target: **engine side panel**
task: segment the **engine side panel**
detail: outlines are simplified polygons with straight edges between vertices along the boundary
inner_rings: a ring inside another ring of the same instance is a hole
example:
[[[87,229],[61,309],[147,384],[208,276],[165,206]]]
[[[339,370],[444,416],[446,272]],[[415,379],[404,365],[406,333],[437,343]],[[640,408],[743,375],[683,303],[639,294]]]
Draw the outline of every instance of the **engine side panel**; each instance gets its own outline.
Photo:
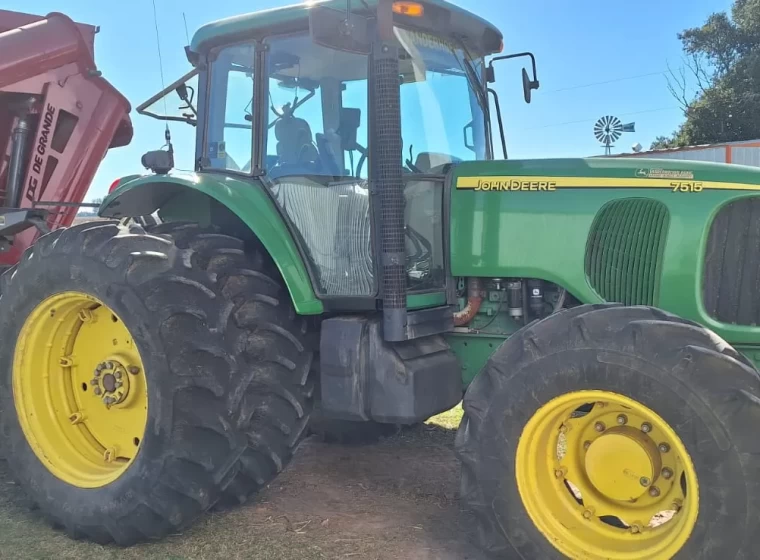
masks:
[[[708,312],[704,304],[703,289],[706,254],[712,267],[714,258],[707,250],[711,223],[721,208],[732,201],[760,195],[760,171],[745,167],[677,161],[600,159],[502,161],[462,163],[454,169],[451,188],[451,267],[453,276],[495,278],[538,278],[561,285],[582,303],[605,302],[599,279],[594,280],[587,263],[587,249],[594,240],[594,223],[615,201],[649,199],[667,213],[667,219],[648,218],[642,213],[642,224],[629,212],[645,212],[634,205],[617,218],[620,223],[627,221],[638,225],[618,233],[607,231],[610,242],[605,246],[619,253],[600,256],[608,267],[606,283],[611,275],[624,283],[636,272],[636,263],[645,261],[654,249],[643,248],[641,259],[629,259],[629,254],[657,235],[663,236],[662,242],[652,246],[661,252],[661,259],[649,259],[647,266],[657,265],[656,287],[650,292],[652,304],[703,324],[733,344],[755,344],[760,343],[760,326],[740,324],[728,317]],[[614,302],[623,291],[613,286],[606,296]],[[623,238],[635,234],[637,239]]]

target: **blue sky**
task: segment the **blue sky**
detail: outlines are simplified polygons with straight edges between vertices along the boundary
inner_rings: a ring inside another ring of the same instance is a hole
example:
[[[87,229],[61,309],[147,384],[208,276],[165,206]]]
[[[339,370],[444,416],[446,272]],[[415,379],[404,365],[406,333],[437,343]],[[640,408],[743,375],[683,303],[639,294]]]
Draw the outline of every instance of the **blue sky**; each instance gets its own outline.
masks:
[[[528,106],[522,100],[519,61],[502,63],[498,66],[496,90],[500,93],[511,158],[596,155],[601,152],[592,132],[594,121],[604,114],[618,115],[624,122],[636,121],[637,133],[626,134],[618,143],[619,150],[626,151],[637,141],[646,148],[657,135],[671,133],[682,120],[681,110],[667,90],[664,75],[668,62],[673,68],[682,65],[680,43],[675,35],[685,28],[702,24],[710,13],[729,9],[731,0],[639,0],[632,2],[617,0],[455,0],[461,6],[487,18],[505,33],[505,53],[530,50],[536,53],[541,87]],[[76,20],[102,27],[96,39],[96,61],[104,76],[136,106],[161,88],[151,0],[105,3],[100,0],[3,0],[3,8],[42,14],[60,10]],[[226,0],[214,2],[195,0],[156,0],[165,82],[171,82],[190,69],[182,48],[187,44],[183,15],[184,11],[190,36],[203,24],[223,17],[294,3],[287,0]],[[145,151],[162,146],[164,124],[132,112],[136,135],[130,146],[109,151],[86,198],[102,197],[113,180],[122,175],[142,172],[140,157]],[[183,124],[172,124],[178,167],[191,169],[193,157],[193,130]]]

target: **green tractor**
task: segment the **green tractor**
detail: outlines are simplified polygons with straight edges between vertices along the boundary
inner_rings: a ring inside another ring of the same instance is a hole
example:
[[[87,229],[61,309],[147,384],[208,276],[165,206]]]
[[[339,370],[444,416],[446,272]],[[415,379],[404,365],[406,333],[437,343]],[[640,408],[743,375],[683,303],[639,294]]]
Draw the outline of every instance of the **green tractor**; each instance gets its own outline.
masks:
[[[127,545],[177,532],[217,504],[243,503],[282,471],[309,429],[313,407],[336,431],[373,434],[379,427],[416,424],[463,401],[465,414],[455,442],[462,465],[461,500],[477,515],[481,546],[496,558],[683,559],[753,558],[760,546],[760,376],[760,172],[737,166],[627,159],[495,160],[494,121],[503,140],[493,61],[522,55],[500,56],[503,35],[491,24],[443,0],[332,0],[227,18],[200,28],[186,51],[194,70],[137,109],[195,131],[195,171],[173,172],[173,147],[144,155],[143,163],[152,173],[118,180],[98,212],[107,220],[62,228],[41,237],[2,278],[0,302],[0,401],[2,443],[11,471],[43,513],[73,536]],[[523,77],[526,101],[538,86],[534,65]]]

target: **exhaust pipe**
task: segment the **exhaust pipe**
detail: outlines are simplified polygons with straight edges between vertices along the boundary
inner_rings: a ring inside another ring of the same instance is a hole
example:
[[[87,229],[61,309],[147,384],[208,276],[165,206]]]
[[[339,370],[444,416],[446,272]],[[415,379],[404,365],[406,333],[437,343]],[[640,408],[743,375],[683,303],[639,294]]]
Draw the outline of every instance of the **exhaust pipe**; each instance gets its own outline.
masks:
[[[379,238],[381,279],[383,310],[383,336],[386,341],[404,341],[407,337],[406,281],[404,216],[405,204],[402,165],[402,151],[398,47],[394,38],[392,0],[379,0],[377,11],[377,38],[374,43],[371,64],[371,81],[374,97],[373,126],[372,183],[369,191],[379,199]]]

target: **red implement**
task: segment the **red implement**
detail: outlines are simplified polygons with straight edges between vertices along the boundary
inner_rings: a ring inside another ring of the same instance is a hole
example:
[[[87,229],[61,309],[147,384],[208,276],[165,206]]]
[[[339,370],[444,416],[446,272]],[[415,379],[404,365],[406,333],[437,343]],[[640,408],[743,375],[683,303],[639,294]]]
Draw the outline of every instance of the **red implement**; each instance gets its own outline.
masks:
[[[81,203],[100,163],[109,148],[127,145],[132,137],[129,102],[101,76],[94,62],[94,37],[98,29],[90,25],[78,24],[63,14],[53,13],[43,16],[0,10],[0,205],[4,212],[14,208],[26,209],[35,208],[41,202],[53,201],[64,204],[39,205],[50,212],[46,217],[47,228],[54,229],[71,225],[77,212],[76,204]],[[40,233],[36,228],[28,228],[12,236],[12,244],[0,244],[0,266],[13,264]],[[0,216],[0,226],[7,222]]]

